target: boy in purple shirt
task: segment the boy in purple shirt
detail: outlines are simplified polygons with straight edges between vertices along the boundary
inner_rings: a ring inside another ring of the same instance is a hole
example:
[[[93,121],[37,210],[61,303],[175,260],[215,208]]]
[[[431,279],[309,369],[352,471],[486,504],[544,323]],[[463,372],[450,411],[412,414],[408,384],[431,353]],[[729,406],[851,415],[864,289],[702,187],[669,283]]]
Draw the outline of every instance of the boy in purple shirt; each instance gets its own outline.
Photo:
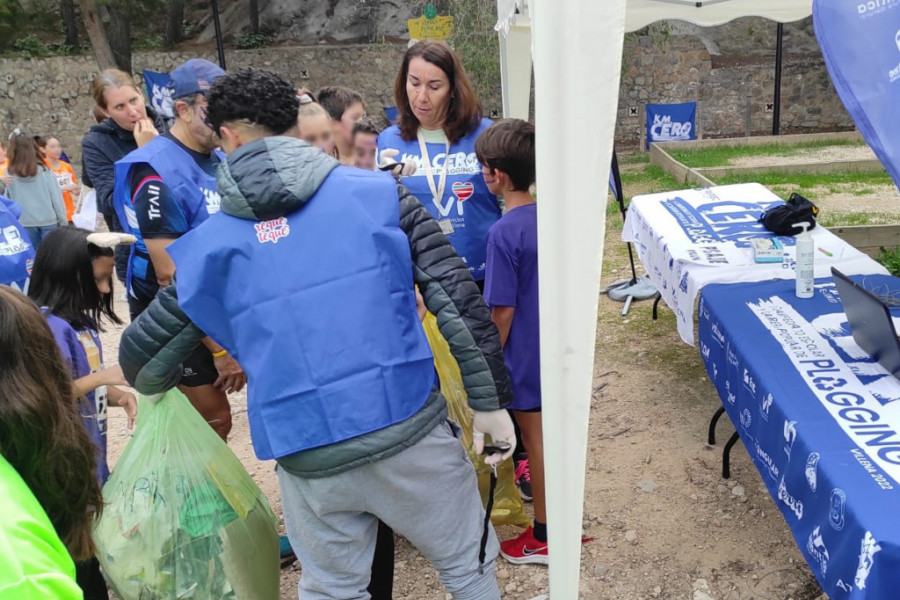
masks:
[[[535,516],[533,528],[529,527],[518,538],[501,543],[501,555],[514,564],[548,564],[540,381],[538,282],[536,203],[529,190],[535,179],[535,129],[530,123],[516,118],[497,122],[483,132],[476,141],[476,154],[482,166],[482,173],[489,192],[504,197],[507,213],[488,230],[484,296],[492,311],[492,319],[499,329],[506,362],[512,381],[513,401],[509,407],[521,429],[523,443],[528,454]]]

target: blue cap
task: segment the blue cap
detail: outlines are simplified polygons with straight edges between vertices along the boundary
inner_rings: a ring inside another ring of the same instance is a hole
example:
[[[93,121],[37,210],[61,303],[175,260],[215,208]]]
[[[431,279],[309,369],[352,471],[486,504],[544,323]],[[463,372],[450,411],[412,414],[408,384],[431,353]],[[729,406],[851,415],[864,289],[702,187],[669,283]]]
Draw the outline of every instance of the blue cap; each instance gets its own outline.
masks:
[[[170,75],[171,79],[169,86],[172,91],[172,98],[176,99],[199,93],[205,94],[219,76],[224,75],[225,71],[218,66],[204,59],[191,59],[172,71]]]

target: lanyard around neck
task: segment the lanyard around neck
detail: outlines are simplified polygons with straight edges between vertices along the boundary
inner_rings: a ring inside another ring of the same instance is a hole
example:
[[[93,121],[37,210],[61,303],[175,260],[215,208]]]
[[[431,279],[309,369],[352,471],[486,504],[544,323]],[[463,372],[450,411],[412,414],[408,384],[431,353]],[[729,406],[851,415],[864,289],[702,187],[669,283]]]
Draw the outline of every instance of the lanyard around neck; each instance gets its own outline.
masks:
[[[424,170],[428,185],[433,197],[432,201],[437,207],[441,207],[444,194],[448,167],[448,158],[450,146],[449,139],[446,143],[445,155],[437,187],[435,184],[431,161],[425,140],[421,130],[418,130],[417,135]]]

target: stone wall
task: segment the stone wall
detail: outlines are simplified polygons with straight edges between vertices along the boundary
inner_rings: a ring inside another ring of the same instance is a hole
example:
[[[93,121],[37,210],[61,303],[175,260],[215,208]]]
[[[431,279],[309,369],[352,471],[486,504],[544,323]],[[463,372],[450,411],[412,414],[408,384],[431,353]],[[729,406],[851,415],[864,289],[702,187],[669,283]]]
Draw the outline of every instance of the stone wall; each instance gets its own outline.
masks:
[[[751,135],[772,134],[775,69],[775,24],[761,19],[741,19],[727,26],[710,28],[654,26],[647,30],[626,36],[618,116],[617,141],[625,146],[641,140],[645,103],[698,102],[698,130],[703,137],[729,137],[746,135],[749,109]],[[831,83],[809,20],[785,26],[781,111],[781,133],[851,129],[853,125]]]
[[[641,138],[644,103],[698,101],[699,105],[699,131],[703,137],[741,136],[746,134],[747,110],[749,105],[752,135],[772,133],[772,113],[765,105],[773,103],[775,24],[757,19],[742,19],[722,27],[700,28],[675,23],[658,26],[626,36],[618,117],[617,141],[622,145],[636,145]],[[92,55],[43,59],[0,59],[0,136],[17,126],[33,134],[58,134],[66,151],[77,164],[80,158],[80,140],[91,124],[90,81],[97,70]],[[273,69],[292,79],[296,85],[315,89],[328,84],[343,84],[361,92],[370,114],[381,114],[381,107],[393,105],[392,86],[405,48],[404,44],[376,44],[368,45],[323,45],[226,51],[228,68],[251,66]],[[843,130],[854,127],[832,86],[813,34],[809,20],[786,26],[781,116],[782,132]],[[134,54],[134,69],[138,74],[144,69],[166,72],[190,57],[199,56],[216,61],[213,49],[198,53],[147,52]],[[481,98],[487,114],[501,105],[498,98]]]
[[[32,135],[54,134],[59,137],[65,150],[75,163],[76,173],[80,173],[81,139],[93,122],[90,113],[94,104],[90,94],[90,84],[98,69],[92,55],[41,59],[0,59],[0,134],[5,138],[13,128],[18,127]],[[231,69],[249,66],[271,69],[289,78],[298,86],[314,90],[329,84],[345,85],[362,93],[369,114],[381,114],[382,107],[394,105],[392,86],[406,45],[373,44],[369,45],[284,47],[226,51],[226,64]],[[167,73],[189,58],[200,57],[216,61],[215,51],[198,53],[160,52],[135,53],[133,60],[134,71],[139,74],[145,69]]]

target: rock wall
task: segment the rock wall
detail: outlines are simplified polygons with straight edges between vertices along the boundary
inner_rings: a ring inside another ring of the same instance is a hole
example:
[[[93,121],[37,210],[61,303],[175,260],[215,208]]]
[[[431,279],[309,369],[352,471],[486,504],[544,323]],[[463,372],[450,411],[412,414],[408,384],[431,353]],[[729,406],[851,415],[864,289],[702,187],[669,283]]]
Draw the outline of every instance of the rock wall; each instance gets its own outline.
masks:
[[[5,139],[13,128],[19,127],[33,135],[53,134],[59,137],[65,150],[75,163],[76,174],[80,173],[81,139],[93,122],[90,113],[94,104],[90,91],[90,84],[98,69],[93,57],[88,55],[42,59],[0,59],[0,134]],[[406,45],[373,44],[367,45],[280,47],[226,52],[226,63],[229,69],[251,66],[274,70],[289,78],[298,86],[314,90],[329,84],[345,85],[362,93],[369,114],[382,114],[382,107],[394,105],[392,86]],[[138,76],[145,69],[166,73],[189,58],[200,57],[216,62],[214,51],[196,53],[162,52],[135,53],[133,60],[134,70]]]
[[[636,145],[641,138],[644,103],[698,101],[700,134],[705,137],[745,136],[749,106],[751,134],[771,134],[774,79],[775,24],[757,19],[742,19],[722,27],[702,28],[675,23],[654,27],[626,37],[618,117],[617,141],[622,145]],[[80,140],[91,124],[90,82],[97,70],[92,55],[43,59],[0,59],[0,135],[6,136],[14,126],[35,134],[56,134],[76,164],[80,159]],[[226,51],[228,68],[251,66],[273,69],[292,79],[298,87],[318,88],[332,83],[348,86],[362,93],[370,114],[381,114],[381,107],[393,105],[392,87],[406,44],[375,44],[367,45],[323,45]],[[831,84],[808,20],[785,26],[781,119],[782,132],[842,130],[854,127]],[[216,61],[213,49],[195,53],[144,52],[134,54],[134,70],[169,71],[188,58],[199,56]],[[487,116],[500,106],[499,98],[481,98]]]
[[[620,144],[633,144],[641,139],[645,103],[698,102],[698,130],[703,137],[744,136],[749,131],[751,135],[772,134],[774,100],[776,24],[760,19],[741,19],[723,27],[703,28],[677,23],[653,26],[647,30],[626,36],[618,116],[617,139]],[[849,130],[853,125],[832,85],[812,31],[811,20],[785,25],[781,109],[781,132]]]

